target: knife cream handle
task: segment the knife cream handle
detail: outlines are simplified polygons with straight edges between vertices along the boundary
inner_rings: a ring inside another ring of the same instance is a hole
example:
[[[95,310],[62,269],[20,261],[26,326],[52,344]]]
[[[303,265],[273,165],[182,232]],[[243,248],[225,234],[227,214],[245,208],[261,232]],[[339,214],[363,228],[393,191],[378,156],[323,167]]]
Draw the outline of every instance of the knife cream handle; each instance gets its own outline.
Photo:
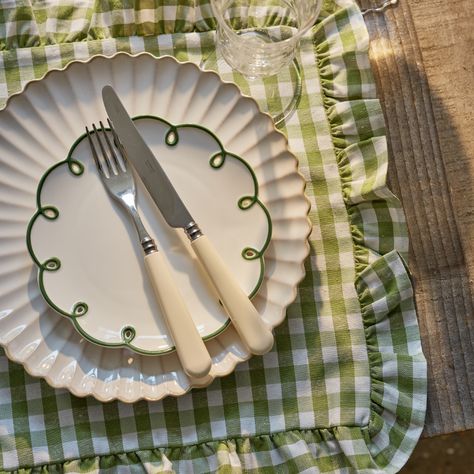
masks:
[[[202,378],[209,373],[212,362],[203,340],[202,340],[180,293],[173,279],[169,266],[161,252],[154,252],[145,256],[145,265],[159,304],[165,316],[166,323],[176,347],[177,354],[185,372],[192,377]]]
[[[223,261],[208,238],[203,235],[192,241],[192,246],[198,258],[212,282],[219,296],[221,301],[240,337],[244,343],[253,354],[260,355],[264,354],[272,348],[274,340],[272,332],[268,328],[251,302]]]

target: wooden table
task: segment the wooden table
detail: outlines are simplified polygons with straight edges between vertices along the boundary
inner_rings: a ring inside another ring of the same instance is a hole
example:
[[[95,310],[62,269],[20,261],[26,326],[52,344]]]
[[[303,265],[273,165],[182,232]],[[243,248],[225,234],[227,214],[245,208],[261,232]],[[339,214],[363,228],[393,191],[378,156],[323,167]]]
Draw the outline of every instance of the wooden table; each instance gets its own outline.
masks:
[[[474,139],[474,0],[399,0],[398,4],[381,14],[367,14],[365,18],[371,37],[370,56],[387,124],[391,159],[389,167],[389,183],[395,194],[401,198],[406,213],[411,241],[410,269],[413,275],[423,348],[429,364],[429,405],[424,435],[429,436],[474,428]],[[359,0],[362,9],[379,4],[381,0]]]

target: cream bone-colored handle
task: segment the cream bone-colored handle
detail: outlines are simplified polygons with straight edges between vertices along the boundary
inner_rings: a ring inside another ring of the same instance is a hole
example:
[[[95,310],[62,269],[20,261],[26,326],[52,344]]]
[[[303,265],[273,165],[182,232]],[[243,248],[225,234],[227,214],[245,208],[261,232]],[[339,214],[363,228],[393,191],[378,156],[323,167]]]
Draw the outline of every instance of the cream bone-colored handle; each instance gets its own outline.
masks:
[[[205,376],[209,373],[212,363],[209,353],[195,325],[173,278],[169,266],[161,252],[154,252],[144,256],[145,265],[159,304],[164,314],[167,326],[170,331],[179,358],[185,372],[190,376],[199,378]]]
[[[240,286],[219,255],[210,241],[204,234],[192,241],[192,246],[198,258],[212,282],[224,307],[243,342],[253,354],[260,355],[264,354],[272,348],[274,340],[273,335],[262,319],[254,306]]]

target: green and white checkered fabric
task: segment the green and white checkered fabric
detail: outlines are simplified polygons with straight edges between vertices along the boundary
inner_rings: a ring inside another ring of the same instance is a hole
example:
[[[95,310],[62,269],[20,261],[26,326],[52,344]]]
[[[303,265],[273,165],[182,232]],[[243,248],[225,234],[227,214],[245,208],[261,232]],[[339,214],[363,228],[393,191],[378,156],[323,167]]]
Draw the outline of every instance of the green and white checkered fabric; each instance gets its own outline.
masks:
[[[426,363],[422,354],[410,280],[404,263],[408,242],[404,217],[399,202],[386,187],[387,153],[383,117],[376,94],[367,53],[368,37],[362,17],[353,0],[326,0],[319,22],[303,42],[299,53],[304,91],[297,111],[283,126],[307,182],[307,193],[312,205],[311,255],[306,262],[307,273],[285,322],[275,332],[276,345],[270,353],[239,365],[234,373],[216,381],[207,388],[154,403],[142,401],[129,405],[118,402],[103,404],[91,398],[79,399],[64,390],[51,389],[44,381],[28,376],[22,367],[9,361],[0,351],[0,469],[24,472],[142,472],[303,473],[396,472],[408,459],[422,430],[426,406]],[[118,51],[172,54],[179,59],[198,62],[214,50],[214,23],[208,1],[3,0],[0,7],[0,99],[4,104],[7,97],[50,70],[99,53],[110,55]],[[283,80],[278,85],[282,96],[291,94],[291,84]],[[251,91],[264,100],[266,90]]]

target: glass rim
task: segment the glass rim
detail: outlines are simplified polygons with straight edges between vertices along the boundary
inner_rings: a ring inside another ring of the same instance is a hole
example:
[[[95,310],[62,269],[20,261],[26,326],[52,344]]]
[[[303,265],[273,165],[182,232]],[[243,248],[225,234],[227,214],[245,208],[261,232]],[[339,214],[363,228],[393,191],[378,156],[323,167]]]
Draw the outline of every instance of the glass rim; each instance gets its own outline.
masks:
[[[271,45],[278,45],[292,42],[299,39],[313,26],[319,15],[322,6],[323,0],[315,0],[316,6],[315,14],[310,17],[300,28],[298,28],[297,32],[294,36],[276,42],[268,43],[268,47],[271,48]],[[229,34],[235,37],[239,37],[235,30],[230,27],[224,18],[219,9],[215,5],[218,0],[210,0],[211,8],[219,26],[220,26]],[[264,47],[266,45],[261,45]]]

